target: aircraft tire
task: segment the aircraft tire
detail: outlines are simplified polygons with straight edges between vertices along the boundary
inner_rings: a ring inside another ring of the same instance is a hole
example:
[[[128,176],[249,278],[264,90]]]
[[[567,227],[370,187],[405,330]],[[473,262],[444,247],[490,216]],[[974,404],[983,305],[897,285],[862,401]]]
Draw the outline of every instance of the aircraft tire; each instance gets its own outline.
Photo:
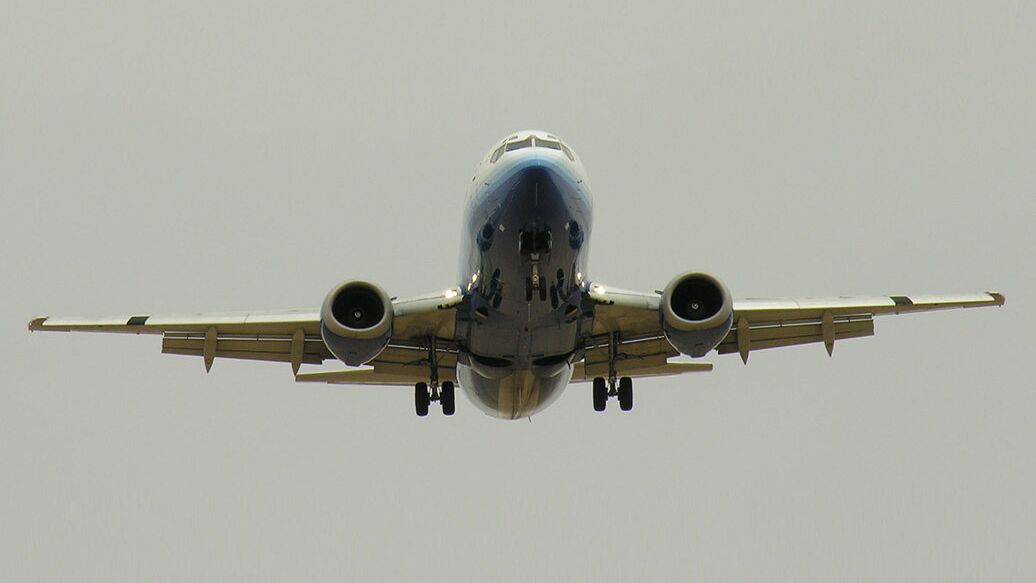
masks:
[[[618,396],[621,411],[630,411],[633,407],[633,385],[631,377],[622,377],[619,379]]]
[[[447,416],[452,416],[455,412],[455,387],[453,382],[449,381],[442,382],[440,400],[443,414]]]
[[[421,382],[415,383],[415,406],[416,414],[420,417],[428,416],[430,401],[430,394],[428,391],[427,383]]]
[[[593,380],[593,407],[595,411],[600,412],[604,411],[606,409],[607,399],[607,387],[605,379],[601,377],[595,377]]]

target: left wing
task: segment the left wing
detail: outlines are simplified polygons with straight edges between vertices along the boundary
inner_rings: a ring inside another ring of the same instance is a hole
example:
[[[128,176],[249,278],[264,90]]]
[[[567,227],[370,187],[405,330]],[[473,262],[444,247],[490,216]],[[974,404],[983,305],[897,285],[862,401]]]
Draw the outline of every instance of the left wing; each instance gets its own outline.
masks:
[[[716,348],[719,354],[738,353],[746,363],[750,351],[812,343],[823,343],[830,355],[836,341],[874,335],[873,317],[959,308],[998,306],[1005,305],[1005,297],[996,291],[972,294],[946,295],[899,295],[868,297],[847,296],[827,298],[747,299],[733,301],[733,326]],[[590,369],[592,361],[608,363],[608,349],[616,352],[616,371],[623,374],[619,363],[625,363],[627,376],[640,376],[637,366],[629,367],[630,363],[653,359],[647,374],[662,370],[658,366],[667,365],[672,374],[685,373],[666,359],[678,354],[665,339],[659,319],[660,295],[628,291],[594,284],[590,287],[589,296],[595,307],[593,334],[596,344],[587,350],[586,370]],[[648,350],[640,347],[649,345],[655,348]]]
[[[293,371],[297,374],[301,364],[319,364],[334,357],[325,346],[320,333],[320,315],[318,311],[288,310],[262,312],[209,313],[186,315],[128,315],[93,319],[44,317],[34,319],[28,324],[31,331],[74,331],[162,335],[162,353],[201,356],[208,371],[216,357],[291,363]],[[456,357],[450,358],[455,320],[455,308],[464,300],[458,289],[401,300],[393,300],[393,331],[387,348],[370,363],[374,367],[349,371],[361,374],[369,384],[396,384],[403,378],[414,379],[402,384],[410,384],[428,376],[430,359],[429,338],[435,338],[436,352],[441,378],[452,378]]]

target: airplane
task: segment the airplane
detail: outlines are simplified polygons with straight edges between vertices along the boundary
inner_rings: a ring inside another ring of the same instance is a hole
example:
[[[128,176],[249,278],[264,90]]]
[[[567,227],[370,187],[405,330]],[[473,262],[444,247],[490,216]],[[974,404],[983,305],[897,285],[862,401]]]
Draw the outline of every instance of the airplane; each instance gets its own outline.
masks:
[[[350,279],[331,289],[319,309],[179,315],[141,314],[98,318],[33,318],[29,330],[109,332],[162,335],[162,353],[202,357],[207,372],[217,357],[290,363],[297,382],[414,387],[415,414],[424,417],[436,401],[446,416],[455,414],[457,385],[477,408],[494,418],[519,419],[532,416],[554,403],[570,383],[591,382],[593,410],[601,412],[614,397],[623,412],[633,409],[633,379],[710,371],[713,364],[697,360],[709,353],[738,354],[746,365],[752,351],[821,342],[830,356],[836,341],[873,335],[875,316],[948,309],[1005,305],[1005,296],[997,292],[945,295],[764,299],[734,299],[719,277],[691,270],[675,276],[662,290],[646,293],[624,290],[590,278],[587,266],[594,204],[588,176],[580,158],[566,141],[546,131],[531,130],[515,132],[493,145],[480,162],[466,192],[459,274],[452,288],[399,300],[368,280]],[[337,359],[347,368],[301,372],[302,364],[319,365]]]

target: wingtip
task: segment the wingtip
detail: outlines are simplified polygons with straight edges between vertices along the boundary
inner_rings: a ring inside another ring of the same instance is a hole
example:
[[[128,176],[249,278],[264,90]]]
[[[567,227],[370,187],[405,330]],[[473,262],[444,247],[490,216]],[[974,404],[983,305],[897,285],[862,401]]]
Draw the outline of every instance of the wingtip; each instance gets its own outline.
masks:
[[[986,293],[990,295],[994,299],[995,305],[1000,306],[1005,305],[1006,301],[1006,297],[1001,293],[994,291],[987,291]]]
[[[28,329],[31,333],[31,331],[42,330],[44,322],[49,318],[47,317],[38,317],[31,320],[28,324]]]

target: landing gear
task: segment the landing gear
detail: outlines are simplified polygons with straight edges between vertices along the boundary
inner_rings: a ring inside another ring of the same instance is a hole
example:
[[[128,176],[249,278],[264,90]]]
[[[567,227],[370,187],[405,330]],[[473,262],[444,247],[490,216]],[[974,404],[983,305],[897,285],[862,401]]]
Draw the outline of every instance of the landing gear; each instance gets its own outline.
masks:
[[[421,382],[415,383],[415,410],[417,415],[421,417],[427,416],[429,412],[431,402],[438,401],[441,405],[443,414],[447,416],[451,416],[456,412],[455,386],[453,382],[445,380],[439,388],[433,386],[430,390],[428,383]]]
[[[608,392],[605,379],[601,377],[597,377],[593,379],[593,406],[595,411],[600,412],[605,411],[608,396]]]
[[[605,410],[608,398],[613,396],[617,396],[621,411],[630,411],[633,407],[633,385],[631,377],[622,377],[618,379],[613,378],[608,380],[602,377],[597,377],[593,379],[593,406],[595,411],[600,412]]]
[[[633,383],[630,377],[617,378],[616,363],[620,358],[618,347],[620,343],[618,333],[614,332],[609,336],[608,353],[608,378],[598,377],[593,378],[593,402],[594,410],[600,412],[606,410],[607,398],[617,395],[621,411],[630,411],[633,407]]]
[[[430,400],[430,395],[427,383],[421,382],[415,383],[415,406],[416,414],[421,417],[427,416],[429,410]]]
[[[428,360],[430,368],[430,383],[420,382],[415,383],[415,411],[418,416],[423,417],[428,415],[431,402],[436,401],[440,403],[444,415],[452,416],[456,411],[455,384],[451,381],[444,381],[440,384],[438,377],[438,368],[435,337],[429,339],[429,345]]]
[[[617,393],[621,411],[630,411],[633,407],[633,388],[632,379],[629,377],[620,377]]]
[[[440,395],[440,403],[442,407],[443,415],[450,416],[455,413],[455,395],[454,382],[446,381],[442,383]]]

